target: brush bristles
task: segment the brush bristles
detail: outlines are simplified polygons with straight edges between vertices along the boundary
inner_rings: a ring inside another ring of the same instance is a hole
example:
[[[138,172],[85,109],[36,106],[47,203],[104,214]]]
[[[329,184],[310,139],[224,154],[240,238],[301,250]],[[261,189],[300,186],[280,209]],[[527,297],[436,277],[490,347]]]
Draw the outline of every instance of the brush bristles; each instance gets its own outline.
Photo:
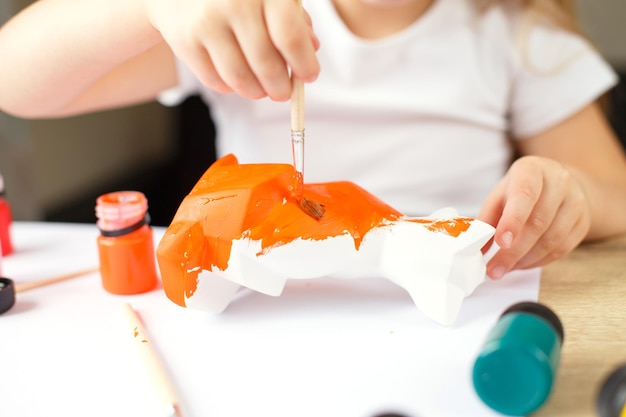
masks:
[[[320,220],[324,216],[325,210],[324,206],[317,202],[305,198],[298,201],[301,208],[305,213],[316,220]]]

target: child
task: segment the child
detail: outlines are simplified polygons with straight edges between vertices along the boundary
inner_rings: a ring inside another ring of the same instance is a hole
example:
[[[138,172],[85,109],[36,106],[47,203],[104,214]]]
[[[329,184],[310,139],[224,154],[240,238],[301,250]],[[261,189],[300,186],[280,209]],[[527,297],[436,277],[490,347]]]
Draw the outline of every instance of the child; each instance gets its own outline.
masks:
[[[425,215],[443,206],[454,206],[462,215],[475,216],[496,226],[495,242],[502,248],[488,263],[488,274],[496,280],[509,270],[543,265],[565,255],[582,242],[626,232],[626,158],[595,100],[617,82],[614,72],[576,32],[565,1],[379,0],[304,0],[303,8],[294,0],[144,0],[39,0],[0,29],[0,109],[21,117],[59,117],[157,99],[174,104],[190,93],[198,93],[209,103],[218,131],[218,154],[234,153],[241,162],[291,162],[289,124],[290,72],[306,82],[307,182],[350,179],[407,215]]]

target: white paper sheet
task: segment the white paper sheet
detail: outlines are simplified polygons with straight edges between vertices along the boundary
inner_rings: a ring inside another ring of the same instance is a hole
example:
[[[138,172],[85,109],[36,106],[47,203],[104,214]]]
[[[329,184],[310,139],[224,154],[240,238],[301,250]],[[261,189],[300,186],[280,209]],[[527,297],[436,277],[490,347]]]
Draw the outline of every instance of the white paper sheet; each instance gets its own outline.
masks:
[[[505,307],[522,300],[537,300],[540,269],[510,273],[500,281],[486,281],[464,303],[456,324],[444,328],[421,315],[405,291],[386,280],[373,277],[355,280],[320,279],[289,282],[280,298],[245,291],[219,316],[179,307],[168,300],[160,289],[138,296],[117,296],[105,293],[96,274],[19,294],[15,308],[0,317],[0,357],[4,358],[0,373],[0,416],[15,417],[47,416],[82,417],[166,417],[168,409],[159,401],[145,371],[120,306],[127,301],[141,314],[146,330],[164,362],[179,393],[183,414],[188,417],[246,417],[259,415],[277,417],[370,417],[382,412],[402,413],[409,417],[484,417],[497,415],[480,402],[471,385],[471,365],[487,333]],[[70,272],[97,264],[96,227],[91,225],[16,223],[13,232],[17,253],[3,259],[3,273],[19,282]],[[163,230],[156,230],[155,243]]]

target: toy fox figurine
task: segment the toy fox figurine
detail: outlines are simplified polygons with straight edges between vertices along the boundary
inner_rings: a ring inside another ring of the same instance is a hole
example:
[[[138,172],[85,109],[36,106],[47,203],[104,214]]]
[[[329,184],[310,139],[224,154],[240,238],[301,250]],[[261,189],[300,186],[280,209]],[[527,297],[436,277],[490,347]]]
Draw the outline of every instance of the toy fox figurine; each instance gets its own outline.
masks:
[[[455,320],[463,300],[485,279],[485,264],[481,249],[494,233],[493,227],[475,219],[459,216],[454,209],[442,209],[428,217],[407,217],[352,182],[305,183],[304,196],[323,204],[325,211],[323,218],[318,220],[301,211],[293,191],[294,167],[287,164],[239,164],[235,156],[229,155],[218,160],[209,168],[182,202],[157,249],[157,258],[166,295],[176,304],[218,313],[226,308],[241,286],[269,295],[280,296],[287,279],[309,279],[328,276],[340,278],[383,277],[406,289],[419,309],[430,318],[442,324],[450,324]]]

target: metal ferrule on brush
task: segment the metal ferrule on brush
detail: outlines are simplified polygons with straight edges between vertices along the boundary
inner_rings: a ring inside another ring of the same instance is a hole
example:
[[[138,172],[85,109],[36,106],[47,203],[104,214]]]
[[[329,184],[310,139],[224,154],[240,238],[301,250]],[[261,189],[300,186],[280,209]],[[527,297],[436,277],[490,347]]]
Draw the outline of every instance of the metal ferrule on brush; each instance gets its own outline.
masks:
[[[295,131],[291,130],[292,146],[292,153],[294,164],[295,169],[298,174],[302,175],[304,171],[304,130],[299,131]]]

